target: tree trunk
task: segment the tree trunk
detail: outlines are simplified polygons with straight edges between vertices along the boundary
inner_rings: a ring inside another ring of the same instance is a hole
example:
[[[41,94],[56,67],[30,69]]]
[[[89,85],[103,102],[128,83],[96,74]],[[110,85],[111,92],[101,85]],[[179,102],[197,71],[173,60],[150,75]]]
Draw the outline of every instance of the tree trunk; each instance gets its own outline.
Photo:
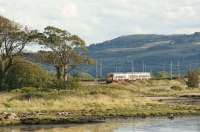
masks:
[[[3,88],[4,80],[2,76],[0,76],[0,89],[2,89]]]
[[[5,85],[5,80],[6,76],[5,72],[2,72],[1,70],[0,75],[0,89],[6,88],[4,87]]]
[[[61,80],[62,76],[62,67],[58,66],[56,66],[57,75],[57,79],[60,80]]]
[[[0,72],[0,88],[1,90],[4,86],[6,74],[5,73],[5,68],[3,67],[5,67],[3,62],[1,62],[0,69],[1,67]]]
[[[63,80],[64,82],[67,81],[66,67],[67,66],[58,66],[56,67],[57,73],[57,79],[59,80]]]
[[[63,70],[63,79],[65,83],[68,79],[68,77],[66,71],[66,65],[64,65]]]
[[[7,59],[2,60],[1,58],[0,67],[0,86],[1,90],[3,88],[5,88],[5,83],[8,72],[13,65],[13,58],[7,58],[9,59]]]

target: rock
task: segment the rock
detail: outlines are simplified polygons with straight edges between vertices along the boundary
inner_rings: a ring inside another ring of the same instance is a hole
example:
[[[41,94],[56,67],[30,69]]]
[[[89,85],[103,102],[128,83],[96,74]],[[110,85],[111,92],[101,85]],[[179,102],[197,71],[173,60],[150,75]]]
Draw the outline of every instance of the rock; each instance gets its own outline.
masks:
[[[18,119],[17,115],[14,113],[8,113],[10,114],[6,114],[4,118],[7,120],[14,120]]]
[[[37,115],[45,115],[45,113],[37,113]]]
[[[171,120],[174,120],[175,117],[174,114],[170,114],[168,118]]]
[[[62,116],[66,116],[70,114],[69,112],[57,112],[57,115]]]
[[[0,121],[4,120],[4,116],[0,115]]]
[[[9,114],[6,112],[1,113],[4,115],[5,115]]]

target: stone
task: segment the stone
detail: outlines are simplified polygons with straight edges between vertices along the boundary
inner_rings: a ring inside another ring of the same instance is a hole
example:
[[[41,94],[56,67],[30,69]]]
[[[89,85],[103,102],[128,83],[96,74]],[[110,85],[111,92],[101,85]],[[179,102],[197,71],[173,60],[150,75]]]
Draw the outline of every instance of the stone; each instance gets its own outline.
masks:
[[[10,120],[15,120],[19,118],[17,116],[16,113],[10,113],[6,115],[5,114],[5,119]]]
[[[9,114],[6,112],[1,113],[4,115],[5,115]]]
[[[170,114],[168,118],[171,120],[174,120],[175,117],[174,114]]]
[[[66,116],[70,114],[69,112],[58,112],[57,115],[62,116]]]

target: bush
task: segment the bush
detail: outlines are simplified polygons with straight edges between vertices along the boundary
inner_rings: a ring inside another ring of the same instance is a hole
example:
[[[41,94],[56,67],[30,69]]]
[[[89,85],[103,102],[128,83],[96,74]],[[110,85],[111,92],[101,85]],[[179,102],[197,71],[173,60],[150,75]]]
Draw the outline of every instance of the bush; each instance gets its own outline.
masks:
[[[84,72],[79,72],[75,75],[79,80],[84,81],[94,81],[94,77],[88,73]]]
[[[39,66],[28,61],[26,61],[22,59],[18,59],[13,63],[17,63],[16,64],[12,66],[8,72],[6,79],[6,83],[8,88],[15,89],[13,88],[30,87],[48,87],[48,81],[50,80],[50,76],[48,72],[44,70]]]
[[[153,75],[155,79],[170,79],[171,77],[170,73],[163,71],[159,72],[158,72]]]
[[[73,77],[69,78],[69,79],[66,83],[66,87],[69,89],[71,89],[79,87],[79,79],[76,77]]]
[[[50,87],[54,89],[60,90],[67,89],[73,89],[78,87],[79,85],[79,79],[75,77],[68,77],[70,78],[66,81],[54,79],[52,82],[51,86]]]
[[[58,91],[56,90],[39,88],[31,87],[23,87],[25,88],[21,88],[12,90],[13,93],[21,93],[16,95],[19,95],[13,98],[15,99],[22,100],[27,100],[31,101],[31,99],[37,99],[41,98],[46,99],[57,99],[62,96],[58,95]]]
[[[188,80],[187,83],[188,87],[198,88],[199,86],[199,82],[200,84],[199,79],[199,71],[195,70],[191,71],[188,71],[188,75],[186,76],[188,76]]]
[[[32,87],[24,87],[22,88],[13,90],[12,92],[23,93],[31,93],[38,92],[38,88]]]
[[[157,93],[167,92],[170,92],[170,90],[166,89],[152,89],[149,91]]]
[[[176,91],[180,91],[183,90],[181,87],[177,86],[172,86],[171,89]]]

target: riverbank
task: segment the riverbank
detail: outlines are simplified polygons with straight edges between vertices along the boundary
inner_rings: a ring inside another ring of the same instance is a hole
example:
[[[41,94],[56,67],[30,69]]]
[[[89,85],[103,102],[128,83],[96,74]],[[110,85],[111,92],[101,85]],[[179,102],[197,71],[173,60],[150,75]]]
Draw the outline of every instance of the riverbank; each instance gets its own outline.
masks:
[[[192,93],[200,93],[200,89],[190,89],[186,88],[184,82],[180,80],[151,80],[149,81],[139,81],[131,83],[113,84],[81,83],[79,87],[69,90],[64,90],[58,91],[49,89],[24,88],[6,92],[0,92],[0,125],[38,124],[59,124],[103,122],[105,119],[116,118],[127,118],[129,117],[134,118],[138,117],[142,118],[149,117],[165,116],[168,117],[173,114],[174,116],[185,115],[200,115],[200,106],[195,103],[193,105],[193,100],[190,102],[185,102],[185,100],[176,102],[172,101],[167,101],[164,99],[152,99],[152,97],[171,97],[179,99],[184,95],[189,95]],[[192,100],[190,99],[194,96],[184,96],[184,98]],[[199,99],[196,95],[194,99]]]
[[[182,117],[178,117],[173,120],[169,120],[169,119],[164,117],[148,118],[136,118],[116,119],[111,119],[101,123],[96,123],[76,124],[60,124],[40,125],[24,125],[10,126],[0,127],[0,131],[5,132],[15,131],[16,132],[24,131],[37,132],[50,132],[48,131],[57,132],[83,132],[87,131],[96,132],[103,131],[105,132],[110,131],[108,132],[113,131],[124,132],[124,130],[129,131],[134,131],[151,132],[174,131],[178,132],[187,131],[199,132],[199,128],[200,116],[180,116]]]
[[[191,116],[195,115],[200,116],[200,108],[188,108],[183,110],[183,108],[170,108],[172,109],[161,108],[161,110],[159,106],[159,110],[151,111],[153,110],[137,109],[127,110],[128,109],[121,110],[124,112],[113,112],[113,111],[108,113],[104,111],[96,111],[97,114],[86,114],[87,112],[85,111],[81,114],[77,114],[80,112],[76,112],[69,114],[61,114],[67,112],[50,112],[52,113],[46,112],[39,112],[15,113],[16,117],[15,117],[9,116],[11,117],[5,119],[1,119],[0,124],[0,126],[4,126],[23,125],[39,125],[60,124],[79,124],[98,123],[102,123],[106,121],[106,120],[115,119],[133,119],[137,118],[160,117],[165,117],[171,119],[173,119],[182,116]],[[14,113],[9,113],[7,114],[12,115]],[[0,113],[1,116],[3,114],[1,113]]]

